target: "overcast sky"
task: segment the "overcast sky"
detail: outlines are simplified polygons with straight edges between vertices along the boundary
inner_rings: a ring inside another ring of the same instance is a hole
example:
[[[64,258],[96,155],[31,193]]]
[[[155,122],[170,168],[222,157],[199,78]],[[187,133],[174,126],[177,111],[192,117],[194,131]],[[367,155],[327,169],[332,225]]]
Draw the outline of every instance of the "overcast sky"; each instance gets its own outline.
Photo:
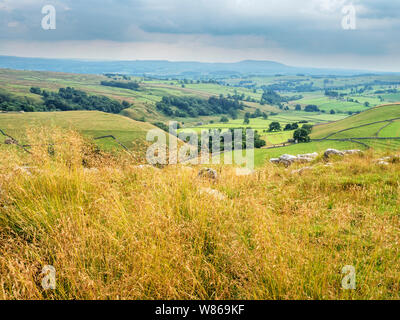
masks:
[[[400,0],[180,0],[0,0],[0,55],[10,55],[34,57],[73,58],[119,60],[153,60],[231,62],[249,59],[276,61],[297,66],[326,67],[396,71],[400,71]],[[44,5],[53,5],[56,9],[56,30],[42,30],[41,23],[44,16],[41,12]],[[343,7],[352,3],[356,9],[357,24],[355,30],[342,29]]]

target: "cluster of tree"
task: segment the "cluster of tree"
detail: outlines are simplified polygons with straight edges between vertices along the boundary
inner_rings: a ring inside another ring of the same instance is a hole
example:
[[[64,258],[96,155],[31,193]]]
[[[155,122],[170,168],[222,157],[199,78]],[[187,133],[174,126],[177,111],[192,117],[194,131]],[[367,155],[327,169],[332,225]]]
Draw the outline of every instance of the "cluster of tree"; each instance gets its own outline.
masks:
[[[347,102],[360,103],[357,99],[355,99],[348,97],[346,100]]]
[[[124,82],[120,81],[101,81],[101,85],[105,86],[122,88],[127,89],[133,90],[137,91],[140,87],[139,83],[135,81]]]
[[[224,116],[222,116],[220,120],[221,123],[228,123],[229,121],[228,117]]]
[[[293,139],[299,143],[305,143],[310,141],[310,139],[309,135],[311,134],[313,126],[311,125],[304,124],[303,126],[295,131],[293,135]]]
[[[283,103],[296,100],[299,100],[303,98],[301,95],[289,97],[284,97],[272,90],[267,90],[263,92],[260,103],[262,105],[266,104],[275,105],[280,105]]]
[[[26,112],[41,111],[45,111],[43,105],[38,104],[32,99],[28,97],[21,97],[11,94],[4,90],[0,89],[0,111],[13,112],[22,111]]]
[[[388,89],[386,90],[377,90],[373,93],[377,94],[381,94],[388,93],[388,94],[392,93],[396,93],[399,91],[396,89]]]
[[[182,117],[189,117],[208,116],[218,114],[227,114],[236,120],[238,110],[243,110],[244,106],[242,102],[225,98],[221,96],[219,97],[211,97],[207,100],[202,98],[192,97],[168,96],[164,96],[161,101],[156,104],[156,108],[160,111],[169,116]]]
[[[169,132],[169,128],[168,125],[164,124],[166,123],[158,122],[154,122],[153,125],[157,127],[166,132]]]
[[[295,79],[297,80],[282,81],[268,85],[265,85],[261,87],[262,89],[266,91],[271,90],[276,91],[297,92],[308,92],[313,91],[320,90],[320,88],[314,87],[314,83],[313,82],[307,83],[303,83],[303,79]],[[310,79],[305,79],[308,80]]]
[[[270,122],[269,129],[268,131],[271,132],[275,132],[283,130],[281,128],[281,126],[279,122],[272,122],[271,124]]]
[[[336,91],[329,90],[325,90],[325,96],[336,98],[339,97],[339,93]]]
[[[222,133],[222,129],[210,129],[208,133],[210,137],[208,146],[209,150],[213,150],[213,143],[219,144],[217,148],[221,151],[225,151],[224,135],[230,135],[232,143],[232,150],[236,149],[235,148],[235,136],[234,134],[235,130],[242,130],[242,141],[241,146],[244,150],[247,146],[247,138],[246,134],[247,130],[250,130],[254,136],[254,148],[261,148],[266,145],[266,141],[263,140],[258,132],[258,131],[248,128],[240,128],[232,129],[232,128],[227,132]],[[201,150],[201,136],[200,135],[198,141],[199,153]],[[218,139],[219,136],[219,141]]]
[[[289,123],[285,126],[284,131],[289,131],[298,129],[299,127],[298,123],[293,123],[291,124]]]
[[[304,109],[304,111],[309,112],[320,112],[320,108],[319,110],[318,106],[314,105],[307,105]]]
[[[130,107],[129,103],[125,101],[121,103],[117,101],[104,96],[87,95],[87,93],[70,87],[64,88],[60,88],[58,92],[49,92],[36,87],[32,87],[31,92],[42,96],[44,101],[44,110],[39,111],[60,111],[83,110],[96,110],[111,113],[120,113],[122,110]]]
[[[248,124],[250,123],[250,119],[261,118],[261,117],[265,120],[269,119],[268,118],[268,116],[265,112],[261,112],[261,111],[258,107],[254,113],[246,112],[245,115],[244,120],[244,124]]]
[[[119,78],[121,78],[125,80],[131,80],[131,77],[127,76],[128,75],[118,74],[107,73],[103,75],[106,76],[108,78],[116,80]]]

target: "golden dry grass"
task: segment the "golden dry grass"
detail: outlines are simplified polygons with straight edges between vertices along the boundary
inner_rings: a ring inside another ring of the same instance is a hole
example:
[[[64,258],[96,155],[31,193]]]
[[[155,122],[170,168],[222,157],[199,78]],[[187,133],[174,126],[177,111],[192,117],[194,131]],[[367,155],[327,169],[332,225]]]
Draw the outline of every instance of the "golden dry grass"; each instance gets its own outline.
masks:
[[[0,170],[0,299],[400,299],[400,256],[399,252],[400,228],[400,163],[394,163],[387,166],[378,166],[372,162],[378,155],[369,152],[362,156],[351,156],[336,160],[331,168],[318,159],[314,170],[297,176],[290,172],[297,167],[288,169],[267,165],[250,176],[236,176],[232,167],[218,166],[219,180],[214,182],[197,178],[197,167],[171,166],[163,169],[141,168],[127,154],[119,157],[96,153],[78,133],[56,130],[51,133],[40,130],[30,132],[30,139],[55,142],[54,150],[50,154],[47,146],[38,146],[32,149],[32,155],[22,153],[11,147],[1,147]],[[53,265],[57,271],[57,289],[45,292],[40,285],[40,270],[45,265]],[[353,264],[357,272],[357,290],[349,291],[341,289],[342,267]],[[201,187],[214,189],[226,195],[226,200],[220,201],[198,191]],[[31,175],[15,167],[30,166]]]

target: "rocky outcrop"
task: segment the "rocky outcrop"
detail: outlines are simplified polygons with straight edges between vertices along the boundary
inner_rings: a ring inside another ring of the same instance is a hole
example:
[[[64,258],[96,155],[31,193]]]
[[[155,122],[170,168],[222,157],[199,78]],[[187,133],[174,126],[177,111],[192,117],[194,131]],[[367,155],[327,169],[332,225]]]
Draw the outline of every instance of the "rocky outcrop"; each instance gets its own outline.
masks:
[[[32,172],[35,168],[36,170],[36,167],[20,166],[16,166],[14,169],[14,171],[22,173],[30,176],[32,175]]]
[[[296,170],[294,170],[290,173],[293,174],[298,174],[300,175],[304,173],[304,172],[311,171],[315,168],[312,167],[303,167],[303,168]]]
[[[344,156],[344,153],[341,151],[334,149],[327,149],[324,154],[324,157],[327,158],[331,157],[332,156]]]
[[[17,144],[17,141],[13,140],[15,139],[10,138],[6,138],[4,142],[7,146],[8,145]]]
[[[319,155],[316,153],[311,153],[309,154],[304,154],[295,156],[286,154],[278,158],[274,158],[270,159],[270,162],[276,164],[282,164],[286,167],[288,167],[294,163],[308,163],[313,161]]]
[[[400,155],[395,155],[393,156],[389,156],[385,157],[375,160],[375,162],[379,165],[387,166],[388,165],[391,163],[400,162]]]
[[[324,157],[327,158],[331,157],[332,156],[338,156],[342,157],[345,155],[361,154],[364,153],[360,150],[347,150],[341,151],[334,149],[327,149],[324,154]]]
[[[246,168],[236,168],[236,176],[248,176],[254,173],[254,170],[252,170],[248,168],[244,167]]]
[[[214,180],[216,180],[218,179],[218,175],[216,171],[212,169],[208,168],[204,168],[200,170],[198,174],[198,177],[202,178],[206,178]]]
[[[360,155],[363,154],[363,151],[356,149],[354,150],[345,150],[342,152],[346,155],[351,155],[356,154]]]
[[[303,158],[306,159],[313,159],[313,160],[317,158],[318,157],[318,153],[314,152],[315,153],[311,153],[298,155],[296,156],[301,159]]]
[[[203,195],[208,195],[212,197],[217,200],[222,201],[226,199],[227,198],[225,195],[218,191],[210,188],[201,188],[199,191],[200,194]]]
[[[377,160],[377,164],[383,166],[388,166],[389,164],[389,162],[383,160],[379,160],[378,162]]]

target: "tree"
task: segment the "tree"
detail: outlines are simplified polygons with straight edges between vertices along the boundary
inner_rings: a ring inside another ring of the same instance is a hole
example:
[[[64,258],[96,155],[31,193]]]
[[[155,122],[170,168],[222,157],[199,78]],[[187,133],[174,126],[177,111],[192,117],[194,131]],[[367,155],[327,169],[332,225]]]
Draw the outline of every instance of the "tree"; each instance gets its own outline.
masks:
[[[335,110],[332,109],[330,112],[330,114],[333,114],[331,115],[336,114]]]
[[[321,110],[317,107],[319,106],[313,105],[307,105],[304,110],[307,112],[318,112]]]
[[[31,93],[41,95],[41,89],[38,87],[31,87],[30,90]]]
[[[263,119],[266,120],[268,119],[268,115],[264,112],[262,114]]]
[[[225,123],[229,122],[229,120],[226,116],[222,116],[220,120],[221,123]]]
[[[290,124],[287,124],[284,129],[284,131],[288,131],[295,130],[299,128],[298,123],[294,123]]]
[[[255,112],[254,111],[253,115],[250,116],[253,118],[258,118],[262,116],[262,113],[260,109],[258,107]]]
[[[284,129],[284,131],[288,131],[292,130],[292,128],[291,124],[287,124]]]
[[[304,124],[301,129],[303,129],[307,131],[309,135],[310,134],[311,134],[313,126],[314,125]]]
[[[293,139],[298,142],[301,143],[309,142],[310,140],[309,133],[306,129],[302,128],[301,128],[299,129],[298,129],[294,132]]]
[[[279,122],[272,122],[269,126],[269,132],[277,131],[281,131],[281,126]]]
[[[250,119],[246,117],[244,119],[244,124],[246,125],[250,124]]]

